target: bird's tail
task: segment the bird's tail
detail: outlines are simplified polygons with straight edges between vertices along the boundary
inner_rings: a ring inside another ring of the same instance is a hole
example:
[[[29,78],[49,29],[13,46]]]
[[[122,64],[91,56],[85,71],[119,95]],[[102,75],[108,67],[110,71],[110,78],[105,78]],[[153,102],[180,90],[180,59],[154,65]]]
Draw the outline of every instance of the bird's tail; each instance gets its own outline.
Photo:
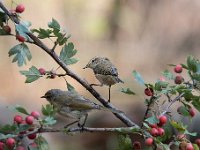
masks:
[[[123,81],[119,78],[117,78],[117,82],[120,83],[118,82],[124,83],[124,81]]]

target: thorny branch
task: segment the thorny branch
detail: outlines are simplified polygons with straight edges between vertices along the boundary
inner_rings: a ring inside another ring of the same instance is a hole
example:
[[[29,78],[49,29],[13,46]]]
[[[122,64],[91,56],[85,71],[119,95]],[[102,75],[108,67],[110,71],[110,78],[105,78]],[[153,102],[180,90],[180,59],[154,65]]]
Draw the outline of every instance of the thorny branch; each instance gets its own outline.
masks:
[[[185,93],[182,93],[169,102],[165,110],[165,112],[164,110],[161,114],[161,116],[167,113],[172,105],[174,103],[182,97]]]
[[[64,133],[69,134],[80,132],[80,133],[85,132],[92,132],[90,133],[97,132],[105,132],[122,133],[127,133],[132,134],[130,133],[134,134],[132,133],[141,134],[137,131],[140,131],[140,129],[136,127],[129,127],[113,128],[96,128],[84,127],[80,127],[64,128],[56,128],[44,127],[40,127],[42,128],[38,128],[25,134],[20,135],[20,138],[22,138],[32,134],[41,133],[56,132],[60,132]],[[19,135],[16,135],[16,137],[19,137]]]
[[[106,99],[105,99],[92,87],[88,83],[88,82],[80,77],[70,69],[69,68],[64,62],[60,60],[57,54],[49,48],[39,39],[33,34],[31,32],[27,32],[29,33],[25,33],[33,40],[33,43],[42,49],[51,56],[54,60],[55,61],[59,64],[66,73],[66,74],[74,79],[78,82],[90,92],[96,99],[102,103],[105,107],[118,110],[117,108],[110,103],[108,103]],[[122,113],[114,113],[114,115],[118,118],[125,124],[130,127],[131,126],[139,127],[138,126],[138,125],[130,120],[125,114],[126,113],[120,112]],[[4,3],[0,2],[0,7],[11,19],[14,23],[19,24],[20,22],[19,18],[18,17],[11,14],[8,10],[3,4]]]

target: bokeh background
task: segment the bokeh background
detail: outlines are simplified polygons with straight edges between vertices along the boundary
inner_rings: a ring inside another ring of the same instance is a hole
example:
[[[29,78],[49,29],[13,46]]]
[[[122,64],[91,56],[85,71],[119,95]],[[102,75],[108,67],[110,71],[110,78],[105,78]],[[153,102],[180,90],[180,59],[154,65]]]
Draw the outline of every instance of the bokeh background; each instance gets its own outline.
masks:
[[[68,33],[72,35],[70,39],[74,44],[79,53],[75,56],[80,60],[77,64],[70,66],[71,69],[91,83],[97,83],[92,71],[82,69],[93,56],[106,56],[113,62],[118,69],[120,78],[124,80],[125,84],[118,84],[112,87],[112,103],[125,112],[134,121],[139,123],[142,119],[145,109],[144,101],[145,97],[143,93],[144,88],[135,82],[131,71],[136,70],[141,73],[146,82],[155,82],[161,75],[161,71],[167,69],[171,69],[166,65],[170,63],[176,64],[184,62],[188,55],[193,55],[198,58],[200,58],[199,50],[200,46],[200,0],[195,0],[191,1],[185,0],[164,0],[103,0],[99,1],[89,0],[47,0],[43,1],[29,0],[16,0],[16,4],[23,3],[26,9],[22,16],[22,20],[27,20],[32,22],[31,28],[47,28],[47,23],[54,17]],[[66,89],[66,82],[61,78],[57,78],[53,80],[42,78],[35,82],[30,84],[24,84],[25,77],[19,74],[19,70],[26,70],[33,65],[37,67],[42,67],[48,70],[56,69],[58,66],[46,53],[37,47],[30,45],[33,58],[27,65],[20,68],[15,64],[11,64],[11,58],[8,57],[8,50],[19,42],[12,37],[0,36],[0,71],[1,69],[0,77],[0,119],[1,123],[11,123],[14,113],[7,109],[7,106],[19,104],[30,110],[40,110],[42,105],[48,104],[45,100],[40,98],[46,91],[52,88]],[[50,144],[52,150],[55,149],[63,150],[67,149],[74,150],[103,150],[111,150],[116,148],[116,144],[117,136],[114,134],[92,133],[85,133],[72,136],[60,133],[50,134],[44,134]],[[90,114],[88,119],[87,126],[96,127],[118,127],[124,125],[109,112],[101,112],[95,111]],[[83,95],[96,101],[91,95],[74,80],[67,78],[68,81]],[[138,95],[134,96],[125,95],[119,91],[123,87],[129,87],[135,91]],[[95,87],[104,97],[108,97],[108,87]],[[195,124],[199,123],[199,114],[194,117],[193,123],[189,123],[192,132]],[[58,116],[59,125],[62,126],[70,121]],[[15,8],[15,4],[11,6],[11,0],[3,0],[9,8]],[[45,41],[50,48],[53,44],[51,41]],[[59,52],[60,48],[55,51]],[[172,109],[176,110],[176,106]]]

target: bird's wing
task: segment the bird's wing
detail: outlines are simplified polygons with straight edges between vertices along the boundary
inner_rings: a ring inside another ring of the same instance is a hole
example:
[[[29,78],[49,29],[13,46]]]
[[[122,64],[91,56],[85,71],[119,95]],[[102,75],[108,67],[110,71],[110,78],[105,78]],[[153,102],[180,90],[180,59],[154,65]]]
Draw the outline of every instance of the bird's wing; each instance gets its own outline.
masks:
[[[104,61],[99,64],[95,66],[97,67],[94,68],[94,73],[96,74],[107,75],[118,76],[118,72],[117,69],[111,62],[107,61],[108,62]]]
[[[64,105],[70,107],[71,110],[78,110],[82,111],[83,110],[98,109],[97,106],[98,105],[80,95],[77,93],[71,92],[67,94],[67,96],[68,100],[65,100]]]

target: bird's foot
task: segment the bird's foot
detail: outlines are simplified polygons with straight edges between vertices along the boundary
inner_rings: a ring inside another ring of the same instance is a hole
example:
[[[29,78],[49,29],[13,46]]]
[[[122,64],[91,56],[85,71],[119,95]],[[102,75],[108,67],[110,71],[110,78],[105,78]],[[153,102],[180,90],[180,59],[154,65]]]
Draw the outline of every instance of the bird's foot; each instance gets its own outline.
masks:
[[[84,124],[82,124],[78,123],[78,127],[80,128],[80,132],[83,132],[84,130]]]

